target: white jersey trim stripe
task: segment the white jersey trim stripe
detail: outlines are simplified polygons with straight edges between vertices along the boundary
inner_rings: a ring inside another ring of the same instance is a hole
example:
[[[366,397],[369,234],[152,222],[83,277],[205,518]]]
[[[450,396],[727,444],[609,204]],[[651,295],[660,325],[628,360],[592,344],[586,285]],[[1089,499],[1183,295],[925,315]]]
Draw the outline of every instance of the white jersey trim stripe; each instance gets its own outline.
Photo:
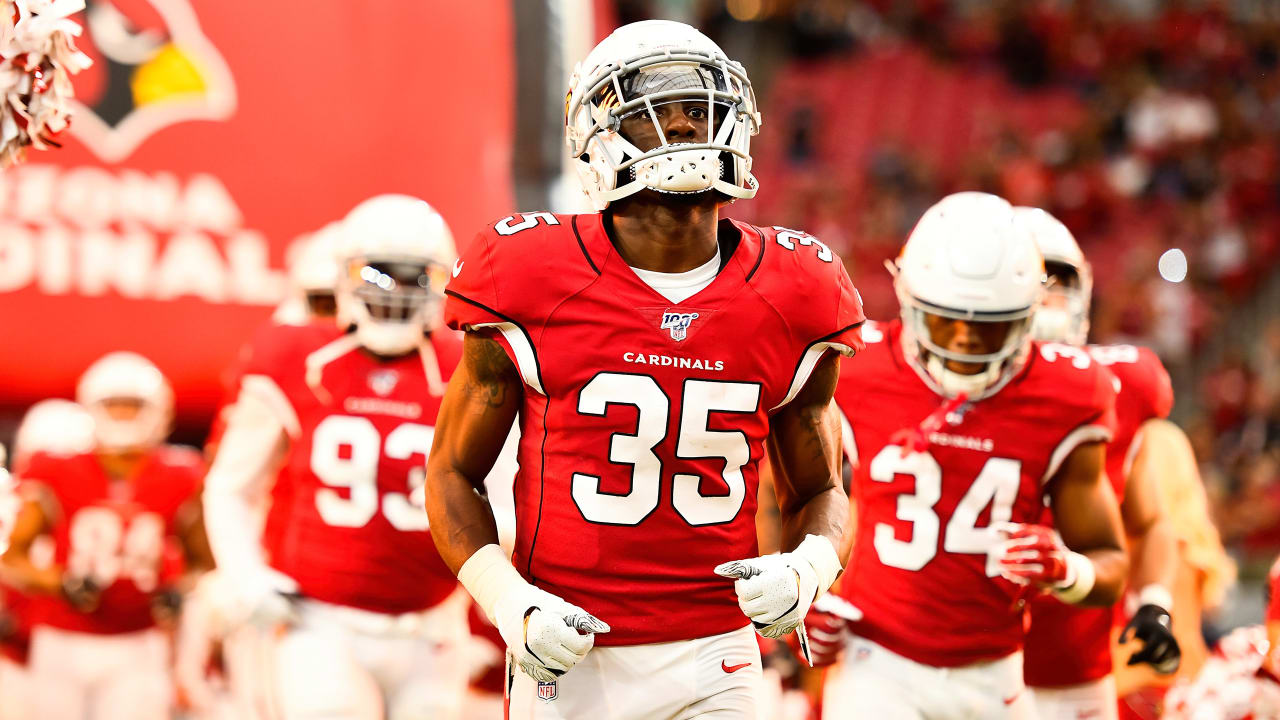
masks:
[[[858,453],[856,444],[856,440],[850,420],[846,416],[843,411],[839,411],[839,415],[841,423],[841,431],[843,450],[845,456],[852,466],[856,468],[858,464]],[[832,402],[835,402],[834,397]]]
[[[536,354],[532,345],[521,329],[513,323],[509,322],[472,324],[470,328],[493,328],[498,330],[507,341],[514,353],[517,367],[525,383],[537,392],[545,396],[545,392],[540,384]]]
[[[1067,435],[1054,450],[1051,455],[1049,464],[1044,475],[1041,479],[1041,485],[1047,483],[1056,473],[1069,454],[1084,443],[1098,441],[1106,443],[1112,439],[1112,432],[1104,426],[1090,424],[1080,426]]]
[[[264,402],[288,434],[292,437],[298,437],[301,432],[300,422],[297,414],[287,396],[274,380],[269,376],[257,374],[250,374],[244,376],[241,382],[241,392],[249,392]]]
[[[853,349],[843,343],[827,342],[819,342],[807,348],[799,364],[795,375],[787,393],[783,400],[771,409],[771,412],[780,408],[792,401],[805,384],[822,355],[829,349],[834,349],[842,354],[853,355]]]

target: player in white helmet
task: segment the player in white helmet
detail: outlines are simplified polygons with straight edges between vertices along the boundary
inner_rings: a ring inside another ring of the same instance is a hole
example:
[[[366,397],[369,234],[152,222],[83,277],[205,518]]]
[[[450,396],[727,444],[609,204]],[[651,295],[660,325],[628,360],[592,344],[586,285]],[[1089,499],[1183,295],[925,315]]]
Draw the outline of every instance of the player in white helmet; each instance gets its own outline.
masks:
[[[289,268],[290,296],[278,306],[272,318],[274,323],[296,325],[335,317],[337,309],[335,293],[341,270],[342,235],[340,222],[334,221],[302,240]]]
[[[9,536],[22,504],[15,478],[35,452],[69,455],[91,451],[94,443],[92,418],[85,409],[73,401],[62,399],[48,399],[36,403],[24,414],[14,438],[10,472],[3,469],[4,462],[0,460],[0,554],[8,545]],[[0,699],[0,720],[25,720],[35,714],[30,704],[31,682],[27,667],[31,625],[31,600],[28,594],[0,581]],[[35,541],[32,552],[37,566],[44,566],[53,559],[48,536]]]
[[[24,500],[3,562],[20,587],[32,594],[32,635],[30,657],[34,716],[54,720],[93,718],[167,719],[171,706],[168,641],[158,624],[173,619],[182,569],[166,558],[166,547],[174,543],[185,551],[185,569],[193,571],[211,566],[197,502],[204,466],[196,451],[164,445],[173,418],[173,395],[168,382],[154,364],[132,352],[106,354],[86,371],[77,385],[77,399],[93,419],[93,450],[74,454],[33,453],[18,471]],[[37,538],[46,534],[53,539],[53,562],[46,566],[37,562],[32,549]]]
[[[1087,345],[1093,272],[1071,232],[1059,221],[1041,208],[1015,208],[1019,229],[1036,243],[1045,257],[1047,286],[1032,330],[1037,339],[1083,349],[1117,379],[1117,432],[1107,451],[1107,474],[1121,506],[1125,529],[1133,549],[1132,574],[1129,581],[1137,608],[1122,634],[1122,643],[1134,638],[1143,642],[1140,650],[1129,653],[1128,664],[1146,663],[1166,675],[1177,670],[1181,653],[1170,616],[1179,561],[1177,534],[1161,502],[1163,477],[1197,472],[1194,465],[1178,468],[1180,430],[1166,421],[1173,401],[1170,379],[1159,359],[1151,350],[1127,345]],[[1031,628],[1026,641],[1026,680],[1035,692],[1039,713],[1048,720],[1075,720],[1078,713],[1091,713],[1093,717],[1114,718],[1117,713],[1111,654],[1111,609],[1071,608],[1046,598],[1031,603]]]
[[[428,506],[438,548],[508,645],[510,718],[747,718],[758,712],[761,666],[753,631],[775,638],[801,628],[804,612],[842,570],[838,550],[848,509],[839,474],[837,417],[829,409],[839,358],[860,349],[861,302],[848,275],[823,243],[801,231],[749,225],[721,218],[722,205],[756,195],[749,144],[761,121],[747,72],[701,32],[679,22],[647,21],[621,26],[595,47],[574,71],[566,100],[566,146],[595,213],[566,215],[538,212],[509,216],[486,228],[466,247],[452,271],[445,312],[449,326],[467,332],[463,362],[450,384],[428,469]],[[510,560],[499,546],[489,504],[476,490],[518,416],[522,434],[516,495],[517,539]],[[754,520],[761,457],[771,454],[784,530],[779,554],[760,556]]]
[[[924,213],[893,266],[901,319],[866,329],[867,349],[845,365],[835,397],[847,423],[858,531],[840,592],[845,604],[825,600],[810,611],[809,624],[822,630],[821,661],[833,662],[842,644],[846,663],[826,678],[823,718],[1031,719],[1036,711],[1022,680],[1023,605],[1028,597],[1047,592],[1070,604],[1108,605],[1119,596],[1128,566],[1115,499],[1101,478],[1104,445],[1114,427],[1114,392],[1109,375],[1081,351],[1032,343],[1030,332],[1042,293],[1044,263],[1034,243],[1017,229],[1011,205],[996,196],[972,192],[949,195]],[[1040,523],[1045,506],[1052,508],[1058,532]]]
[[[403,195],[382,195],[361,203],[340,222],[341,272],[336,288],[340,323],[268,328],[255,340],[237,400],[208,478],[205,499],[212,546],[242,619],[279,631],[266,674],[283,720],[314,718],[360,720],[455,717],[466,689],[466,598],[434,549],[423,505],[422,467],[431,446],[436,410],[461,348],[457,335],[439,325],[442,290],[456,256],[452,236],[443,218],[426,201]],[[272,499],[264,527],[253,513],[269,490]],[[282,447],[283,466],[269,489],[262,481],[276,465]]]

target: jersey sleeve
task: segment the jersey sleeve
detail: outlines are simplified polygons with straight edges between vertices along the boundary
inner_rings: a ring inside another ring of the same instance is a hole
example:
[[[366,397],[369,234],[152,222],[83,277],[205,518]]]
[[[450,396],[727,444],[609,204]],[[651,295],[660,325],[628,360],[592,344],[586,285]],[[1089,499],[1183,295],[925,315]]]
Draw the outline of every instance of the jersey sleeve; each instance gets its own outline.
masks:
[[[275,418],[290,436],[295,438],[302,432],[297,410],[291,399],[291,386],[296,382],[301,382],[305,371],[305,357],[300,349],[304,341],[303,336],[312,328],[278,325],[273,324],[260,329],[251,343],[248,353],[243,362],[243,374],[240,381],[240,394],[252,394],[270,408]]]
[[[21,466],[17,467],[15,489],[20,498],[38,502],[48,517],[54,517],[59,511],[58,503],[62,493],[62,483],[67,474],[66,469],[67,458],[37,451],[26,458]]]
[[[1146,347],[1138,349],[1139,357],[1139,364],[1143,371],[1140,375],[1142,386],[1141,396],[1144,402],[1144,410],[1147,418],[1167,418],[1172,410],[1174,399],[1170,376],[1157,355]]]
[[[1051,479],[1065,460],[1077,447],[1090,442],[1109,442],[1114,438],[1117,428],[1116,404],[1117,394],[1115,377],[1097,362],[1091,362],[1084,369],[1074,365],[1076,356],[1056,360],[1064,372],[1060,385],[1059,402],[1055,403],[1054,415],[1062,419],[1061,430],[1062,436],[1053,450],[1043,481]]]
[[[503,310],[494,273],[494,266],[498,259],[495,252],[495,240],[491,228],[487,228],[475,237],[463,252],[453,266],[452,277],[445,290],[444,322],[452,329],[468,331],[479,326],[489,326],[508,321],[509,317]]]

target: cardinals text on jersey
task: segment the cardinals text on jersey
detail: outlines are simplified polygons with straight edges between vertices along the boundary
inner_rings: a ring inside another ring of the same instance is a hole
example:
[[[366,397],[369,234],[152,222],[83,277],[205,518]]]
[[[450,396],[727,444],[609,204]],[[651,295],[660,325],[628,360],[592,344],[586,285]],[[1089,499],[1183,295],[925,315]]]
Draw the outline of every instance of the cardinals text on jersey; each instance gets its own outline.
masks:
[[[763,456],[770,412],[792,401],[825,351],[851,354],[860,347],[861,302],[844,269],[813,237],[780,228],[764,229],[726,220],[720,224],[722,269],[707,288],[674,304],[645,284],[615,251],[599,216],[534,213],[505,219],[475,239],[463,254],[449,287],[445,315],[450,327],[492,334],[507,350],[527,385],[521,414],[520,468],[515,483],[517,534],[513,563],[528,581],[602,618],[613,630],[596,638],[596,645],[626,645],[684,640],[727,632],[746,625],[731,583],[711,572],[721,562],[757,555],[754,520],[758,461]]]

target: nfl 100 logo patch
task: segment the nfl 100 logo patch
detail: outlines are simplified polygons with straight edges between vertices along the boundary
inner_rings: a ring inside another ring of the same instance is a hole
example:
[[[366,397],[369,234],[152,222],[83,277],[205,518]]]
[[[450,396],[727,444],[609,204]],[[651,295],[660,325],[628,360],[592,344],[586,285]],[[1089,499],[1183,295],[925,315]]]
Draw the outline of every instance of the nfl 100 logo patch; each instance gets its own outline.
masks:
[[[660,329],[668,329],[673,340],[680,341],[686,339],[688,330],[693,320],[699,317],[698,313],[694,312],[691,313],[667,311],[663,313]]]
[[[552,681],[548,682],[540,680],[537,684],[537,697],[544,702],[550,702],[556,699],[558,692],[557,681]]]
[[[399,379],[398,374],[395,370],[387,369],[377,369],[369,373],[367,380],[369,386],[375,393],[381,397],[386,397],[392,392],[398,383]]]

